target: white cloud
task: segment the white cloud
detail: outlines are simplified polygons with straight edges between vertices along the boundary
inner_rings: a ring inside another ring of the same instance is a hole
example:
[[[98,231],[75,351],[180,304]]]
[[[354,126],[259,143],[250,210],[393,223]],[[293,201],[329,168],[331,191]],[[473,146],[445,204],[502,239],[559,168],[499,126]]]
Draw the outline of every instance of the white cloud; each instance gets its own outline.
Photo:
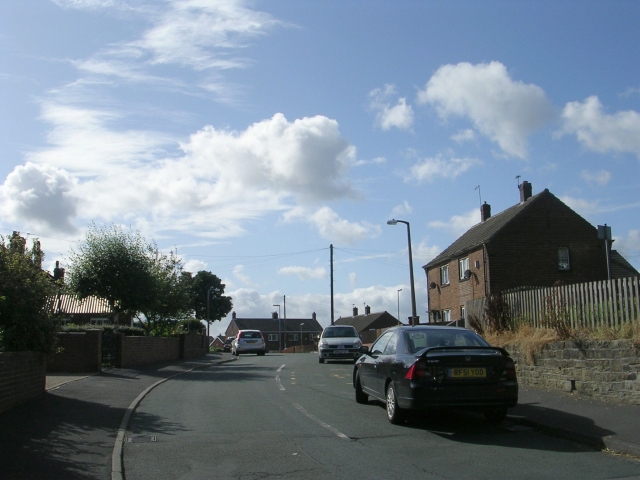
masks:
[[[392,211],[392,218],[403,215],[412,213],[412,208],[409,204],[408,201],[405,200],[402,204],[395,206]]]
[[[207,264],[206,263],[199,260],[192,259],[187,261],[184,264],[184,270],[191,273],[195,274],[199,271],[206,270],[207,266]]]
[[[322,267],[312,268],[300,266],[290,266],[286,267],[283,267],[278,270],[278,273],[284,275],[296,275],[300,280],[305,281],[311,279],[322,279],[326,278],[328,274],[326,269]]]
[[[251,280],[251,278],[243,273],[244,269],[244,265],[236,265],[233,270],[233,275],[242,283],[248,286],[255,286],[255,285]]]
[[[595,172],[586,169],[582,170],[580,176],[585,182],[591,186],[605,186],[610,182],[611,178],[611,173],[607,171],[602,170]]]
[[[406,98],[399,98],[396,103],[392,105],[392,99],[398,96],[394,85],[386,85],[383,89],[378,88],[373,90],[369,93],[370,103],[369,105],[370,109],[376,111],[376,124],[385,131],[394,127],[405,130],[410,129],[413,124],[414,114],[412,107],[406,104]]]
[[[80,199],[73,194],[77,182],[65,171],[49,166],[36,165],[30,162],[23,166],[17,166],[7,177],[4,183],[0,188],[0,217],[16,222],[22,222],[27,221],[36,227],[55,232],[73,233],[77,230],[72,223],[77,211]]]
[[[475,140],[476,138],[476,134],[474,130],[470,129],[466,129],[458,132],[458,133],[451,136],[452,140],[453,140],[458,143],[461,143]]]
[[[445,159],[441,156],[430,158],[426,158],[413,165],[409,174],[403,179],[407,182],[413,181],[422,182],[430,182],[439,177],[454,179],[462,174],[474,166],[482,164],[479,160],[471,158],[449,158]]]
[[[621,153],[632,153],[640,159],[640,113],[632,110],[619,112],[610,115],[603,112],[603,107],[597,96],[590,96],[583,103],[575,102],[567,103],[562,113],[563,127],[556,135],[560,136],[567,134],[575,134],[578,141],[588,148],[600,153],[616,152]]]
[[[301,219],[315,226],[321,237],[331,242],[346,244],[351,245],[365,239],[377,236],[381,231],[380,226],[371,224],[367,222],[353,223],[339,217],[337,213],[330,208],[325,206],[317,210],[313,213],[304,208],[291,209],[284,216],[284,221],[291,221]]]
[[[626,237],[620,237],[614,236],[614,243],[615,249],[621,253],[629,262],[637,266],[640,262],[640,230],[633,229],[628,232]]]
[[[351,272],[348,276],[350,288],[354,290],[357,286],[357,275],[355,272]]]
[[[438,255],[442,251],[439,247],[434,245],[430,246],[427,243],[428,239],[425,239],[417,245],[412,245],[412,253],[414,258],[424,263],[427,263]]]
[[[428,224],[430,227],[443,229],[448,231],[457,236],[460,236],[473,226],[480,222],[480,213],[479,209],[474,209],[461,215],[454,215],[447,221],[433,221]]]
[[[465,62],[454,65],[445,65],[439,68],[426,85],[418,94],[418,102],[424,104],[428,103],[435,106],[441,118],[445,119],[451,116],[466,117],[472,122],[476,129],[498,144],[506,154],[521,158],[527,158],[527,136],[554,117],[554,109],[539,86],[512,80],[505,66],[498,62],[485,63],[474,65]]]
[[[598,201],[590,201],[583,199],[573,197],[565,195],[558,198],[573,210],[577,213],[583,217],[588,217],[601,212],[601,209]]]

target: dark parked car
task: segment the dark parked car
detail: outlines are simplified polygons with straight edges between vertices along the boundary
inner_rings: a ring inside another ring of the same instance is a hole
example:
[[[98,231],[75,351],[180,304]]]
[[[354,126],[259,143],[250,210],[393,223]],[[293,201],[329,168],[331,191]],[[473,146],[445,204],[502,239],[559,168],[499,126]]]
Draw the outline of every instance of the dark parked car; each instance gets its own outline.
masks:
[[[386,330],[356,362],[353,374],[353,385],[355,389],[355,398],[358,403],[367,403],[369,395],[386,403],[387,416],[390,422],[396,424],[402,421],[408,410],[424,410],[434,407],[467,408],[482,411],[489,422],[500,423],[506,416],[508,408],[517,405],[518,389],[514,362],[505,349],[491,346],[480,336],[465,328],[421,325],[394,327]]]
[[[230,337],[224,342],[223,347],[223,351],[226,352],[231,352],[233,337]]]

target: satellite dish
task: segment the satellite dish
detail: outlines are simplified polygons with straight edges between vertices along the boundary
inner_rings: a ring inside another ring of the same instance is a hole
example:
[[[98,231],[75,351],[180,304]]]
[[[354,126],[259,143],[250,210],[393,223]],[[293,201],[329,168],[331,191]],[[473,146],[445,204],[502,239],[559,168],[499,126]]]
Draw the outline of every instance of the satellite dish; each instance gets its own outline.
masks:
[[[430,286],[430,289],[434,289],[438,286],[437,285],[435,282],[431,282],[429,286]]]
[[[471,270],[467,270],[469,269],[465,270],[464,275],[464,279],[467,280],[470,278],[472,273]]]

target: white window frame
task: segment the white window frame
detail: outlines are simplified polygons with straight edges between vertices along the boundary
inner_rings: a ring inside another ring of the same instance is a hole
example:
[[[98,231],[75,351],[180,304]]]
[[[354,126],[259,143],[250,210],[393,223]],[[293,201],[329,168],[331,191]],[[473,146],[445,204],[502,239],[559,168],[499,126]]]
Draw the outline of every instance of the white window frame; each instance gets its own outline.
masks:
[[[447,265],[440,267],[440,279],[441,285],[447,285],[450,283],[449,276],[449,267],[450,266]]]
[[[441,321],[445,323],[447,323],[451,322],[451,311],[448,309],[443,309],[441,313]]]
[[[268,341],[273,342],[278,341],[278,335],[276,334],[268,334]]]
[[[469,270],[469,257],[467,257],[459,259],[459,279],[462,280],[467,280],[464,274],[466,270]]]
[[[570,270],[570,253],[568,247],[558,247],[558,269],[562,271]]]
[[[465,305],[461,305],[460,308],[460,310],[461,318],[464,319],[466,318],[466,309]]]

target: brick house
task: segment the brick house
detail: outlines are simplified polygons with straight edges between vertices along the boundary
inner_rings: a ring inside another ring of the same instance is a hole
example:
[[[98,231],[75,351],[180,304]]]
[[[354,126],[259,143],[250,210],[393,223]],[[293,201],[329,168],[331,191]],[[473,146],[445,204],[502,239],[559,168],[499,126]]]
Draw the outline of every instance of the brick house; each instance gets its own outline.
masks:
[[[63,324],[90,325],[98,326],[117,323],[124,325],[130,325],[132,318],[130,315],[116,314],[111,308],[107,300],[93,296],[80,299],[74,295],[66,294],[60,294],[51,298],[52,310],[62,315]]]
[[[378,337],[382,330],[395,326],[401,323],[392,315],[385,311],[375,313],[371,313],[369,306],[365,306],[365,311],[364,315],[359,315],[357,306],[353,308],[353,316],[347,317],[341,317],[334,321],[334,325],[349,325],[355,327],[359,333],[364,344],[372,343]]]
[[[239,330],[259,330],[263,334],[268,351],[279,351],[294,346],[311,345],[315,345],[317,338],[324,328],[317,321],[315,311],[310,318],[279,318],[278,312],[273,312],[271,318],[237,318],[236,312],[232,312],[232,319],[225,332],[226,337],[235,337]]]
[[[520,199],[519,203],[493,216],[489,205],[485,202],[481,207],[481,222],[471,228],[431,261],[423,267],[427,276],[429,311],[429,322],[447,322],[465,317],[465,302],[521,286],[546,287],[561,284],[570,284],[603,280],[607,279],[607,265],[605,241],[598,238],[597,228],[589,223],[546,189],[533,196],[531,183],[525,181],[519,185]],[[617,252],[611,250],[612,279],[639,275],[637,271]]]

